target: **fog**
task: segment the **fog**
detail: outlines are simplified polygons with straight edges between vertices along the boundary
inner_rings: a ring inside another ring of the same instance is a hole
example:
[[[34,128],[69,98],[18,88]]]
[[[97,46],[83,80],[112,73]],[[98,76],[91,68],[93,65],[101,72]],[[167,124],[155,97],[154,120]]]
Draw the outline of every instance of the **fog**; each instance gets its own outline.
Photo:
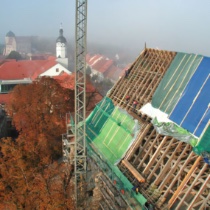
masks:
[[[210,56],[210,30],[209,26],[210,20],[210,0],[204,0],[199,1],[193,0],[170,0],[158,0],[160,1],[150,0],[146,1],[140,0],[88,0],[88,29],[87,33],[88,49],[96,51],[105,52],[110,51],[111,54],[122,52],[128,53],[133,60],[142,50],[146,41],[147,47],[182,52],[186,52]],[[1,27],[0,38],[0,42],[4,44],[4,38],[6,33],[11,30],[18,36],[37,36],[46,37],[52,40],[56,38],[59,34],[59,30],[61,23],[64,31],[64,35],[68,41],[69,45],[74,46],[75,20],[75,0],[62,0],[57,1],[47,0],[39,0],[33,1],[23,0],[19,1],[15,0],[9,0],[1,2],[1,16],[0,23]]]

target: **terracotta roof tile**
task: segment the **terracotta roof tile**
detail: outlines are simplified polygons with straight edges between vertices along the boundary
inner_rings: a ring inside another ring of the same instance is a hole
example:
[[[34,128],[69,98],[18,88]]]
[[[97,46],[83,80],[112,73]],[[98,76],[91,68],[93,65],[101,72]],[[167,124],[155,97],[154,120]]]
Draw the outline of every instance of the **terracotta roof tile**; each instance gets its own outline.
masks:
[[[106,59],[102,59],[98,61],[91,67],[94,69],[102,73],[103,73],[109,69],[113,63],[113,60]]]
[[[6,80],[19,79],[30,78],[34,79],[39,75],[47,70],[57,64],[58,63],[54,60],[25,60],[17,61],[14,60],[3,63],[0,67],[0,80]]]
[[[59,82],[62,87],[74,90],[75,84],[75,73],[72,73],[71,75],[64,73],[62,74],[58,76],[56,76],[52,77],[57,80]],[[86,85],[86,92],[92,92],[96,89],[95,88],[87,78]]]
[[[96,55],[92,56],[89,60],[88,65],[93,66],[94,64],[104,58],[103,57],[102,55]]]

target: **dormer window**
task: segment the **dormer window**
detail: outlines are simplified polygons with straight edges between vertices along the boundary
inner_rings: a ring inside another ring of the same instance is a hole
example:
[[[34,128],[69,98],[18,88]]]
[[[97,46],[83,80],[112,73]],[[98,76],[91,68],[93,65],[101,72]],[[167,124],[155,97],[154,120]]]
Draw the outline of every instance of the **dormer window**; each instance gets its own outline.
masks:
[[[59,68],[56,68],[56,72],[59,72]]]

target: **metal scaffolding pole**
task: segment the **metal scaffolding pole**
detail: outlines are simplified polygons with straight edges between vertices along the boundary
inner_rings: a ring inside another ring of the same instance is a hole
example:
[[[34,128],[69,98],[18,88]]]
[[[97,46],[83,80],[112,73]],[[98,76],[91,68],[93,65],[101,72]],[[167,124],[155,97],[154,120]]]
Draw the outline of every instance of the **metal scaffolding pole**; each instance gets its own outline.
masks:
[[[74,163],[75,169],[75,192],[76,206],[78,210],[84,204],[85,200],[86,188],[86,174],[87,166],[86,141],[85,137],[86,131],[85,121],[86,113],[86,42],[87,20],[87,0],[76,0],[76,14],[75,19],[76,23],[75,24],[76,28],[75,35],[76,48],[75,53],[75,159]]]

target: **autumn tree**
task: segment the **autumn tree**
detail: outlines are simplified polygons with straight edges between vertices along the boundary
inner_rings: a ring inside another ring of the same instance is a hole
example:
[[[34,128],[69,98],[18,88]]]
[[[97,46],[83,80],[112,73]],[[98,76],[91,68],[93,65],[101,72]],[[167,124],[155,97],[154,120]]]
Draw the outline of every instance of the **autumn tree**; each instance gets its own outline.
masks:
[[[14,140],[10,139],[4,139],[0,141],[0,148],[1,152],[0,159],[0,209],[8,209],[12,210],[19,209],[47,209],[52,209],[63,210],[74,209],[74,202],[71,178],[72,174],[71,166],[66,163],[59,163],[58,158],[61,157],[62,150],[61,139],[61,134],[66,132],[66,112],[74,112],[74,90],[63,88],[58,81],[48,77],[43,77],[28,85],[17,85],[10,94],[10,100],[7,106],[7,110],[13,121],[13,123],[19,133],[18,138]],[[87,110],[93,109],[96,103],[101,100],[101,96],[87,78],[86,93]]]
[[[88,113],[93,110],[98,102],[102,100],[103,97],[102,96],[94,85],[92,84],[90,76],[87,73],[86,78],[86,109]],[[74,90],[75,84],[75,73],[70,74],[72,75],[65,75],[65,74],[58,77],[56,79],[62,87],[68,88],[72,90]]]
[[[61,134],[66,131],[65,117],[67,112],[74,110],[74,94],[72,90],[62,88],[54,79],[47,77],[38,80],[29,85],[20,85],[16,86],[11,94],[10,101],[7,107],[8,112],[13,119],[13,123],[19,132],[18,139],[1,139],[0,144],[0,209],[29,209],[56,209],[60,210],[67,209],[74,209],[73,205],[71,179],[72,173],[71,166],[63,163],[59,163],[58,159],[61,155],[62,151],[61,144]]]
[[[62,88],[58,82],[52,78],[46,77],[42,77],[31,84],[26,86],[24,85],[20,85],[16,86],[11,94],[10,102],[7,107],[9,113],[12,118],[14,125],[19,132],[19,136],[17,140],[23,144],[25,149],[28,153],[29,160],[36,164],[43,163],[44,164],[56,159],[61,155],[61,134],[66,131],[66,124],[65,117],[67,112],[74,110],[74,95],[73,91],[68,89]]]
[[[54,209],[61,210],[74,209],[74,202],[72,198],[72,188],[70,180],[72,175],[71,169],[70,165],[59,164],[55,162],[42,168],[42,169],[30,166],[27,162],[25,158],[25,150],[20,143],[15,141],[10,138],[1,140],[0,175],[0,209],[8,209],[12,210],[21,209],[31,210],[32,209],[36,210],[45,209]]]
[[[102,96],[99,92],[97,88],[92,84],[91,79],[89,75],[85,75],[87,76],[86,79],[86,108],[87,112],[89,112],[93,110],[98,102],[102,100],[103,97]]]

